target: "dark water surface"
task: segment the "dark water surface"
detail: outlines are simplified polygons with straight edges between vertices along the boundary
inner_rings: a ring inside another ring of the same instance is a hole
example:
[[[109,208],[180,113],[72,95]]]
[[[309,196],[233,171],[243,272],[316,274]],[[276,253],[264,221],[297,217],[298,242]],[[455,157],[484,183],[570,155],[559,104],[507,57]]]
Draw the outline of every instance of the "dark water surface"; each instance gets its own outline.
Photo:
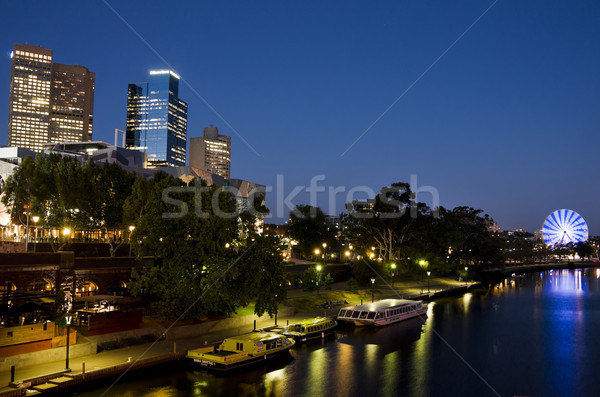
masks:
[[[175,364],[165,369],[149,371],[118,383],[107,391],[106,387],[78,394],[84,396],[137,396],[329,396],[498,396],[600,396],[600,269],[566,270],[532,274],[523,279],[509,280],[490,290],[478,291],[429,303],[427,320],[415,319],[381,328],[346,328],[336,333],[336,339],[295,348],[295,360],[228,376],[186,371],[183,366]]]

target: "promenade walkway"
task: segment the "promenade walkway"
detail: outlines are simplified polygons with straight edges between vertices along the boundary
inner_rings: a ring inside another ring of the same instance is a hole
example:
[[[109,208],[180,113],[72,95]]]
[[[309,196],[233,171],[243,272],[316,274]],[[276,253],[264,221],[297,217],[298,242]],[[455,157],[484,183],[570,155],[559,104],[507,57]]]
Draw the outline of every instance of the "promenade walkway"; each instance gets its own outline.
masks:
[[[237,328],[213,332],[190,338],[157,341],[157,342],[125,347],[113,350],[103,351],[99,353],[70,359],[71,374],[81,374],[84,361],[86,372],[111,367],[130,362],[134,366],[136,360],[157,357],[200,347],[206,344],[215,344],[230,336],[252,332],[254,323],[250,322]],[[413,281],[405,282],[395,282],[393,289],[386,285],[375,285],[376,298],[394,298],[420,295],[422,287],[427,293],[427,282]],[[16,382],[59,372],[65,370],[65,360],[25,367],[15,369],[15,378]],[[289,317],[278,318],[278,324],[282,325],[314,316],[331,316],[336,315],[340,308],[339,306],[328,309],[316,309],[312,311],[299,313]],[[430,284],[430,291],[451,288],[464,287],[464,283],[447,279],[431,279]],[[11,379],[10,367],[0,372],[0,392],[15,390],[7,386]],[[288,290],[288,298],[300,297],[309,294],[299,289]],[[274,324],[275,319],[257,320],[257,328],[263,328]],[[346,283],[337,283],[332,286],[332,290],[339,291],[347,289]],[[353,305],[361,302],[348,302]]]

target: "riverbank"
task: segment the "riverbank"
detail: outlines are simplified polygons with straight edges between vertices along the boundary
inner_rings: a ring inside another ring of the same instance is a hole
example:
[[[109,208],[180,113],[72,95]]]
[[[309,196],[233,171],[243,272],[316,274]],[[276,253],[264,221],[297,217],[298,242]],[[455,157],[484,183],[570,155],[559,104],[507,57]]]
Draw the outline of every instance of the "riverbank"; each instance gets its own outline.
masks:
[[[181,359],[187,350],[206,345],[215,344],[230,336],[251,332],[255,326],[253,320],[242,322],[238,320],[229,323],[236,325],[228,328],[218,327],[225,320],[170,328],[170,339],[111,350],[70,359],[70,371],[65,371],[65,361],[58,361],[15,369],[15,381],[12,385],[0,389],[0,396],[24,396],[27,389],[36,391],[44,395],[60,394],[93,386],[101,379],[110,380],[127,373]],[[322,291],[319,295],[297,290],[290,290],[287,303],[293,306],[293,299],[311,298],[314,303],[311,310],[288,311],[286,315],[278,316],[277,321],[281,325],[316,316],[335,316],[341,307],[321,308],[318,304],[334,300],[331,296],[342,294],[347,298],[348,304],[358,304],[361,299],[369,301],[373,292],[374,299],[397,298],[431,300],[452,294],[459,294],[477,286],[472,284],[467,287],[465,283],[449,279],[432,279],[428,281],[409,281],[395,282],[393,287],[389,285],[376,285],[370,290],[363,290],[358,294],[353,294],[346,290],[346,283],[333,284],[331,291]],[[266,318],[257,320],[256,327],[263,328],[273,325],[276,319]],[[2,370],[0,374],[0,384],[8,385],[11,378],[10,370]],[[26,387],[18,388],[19,384]]]

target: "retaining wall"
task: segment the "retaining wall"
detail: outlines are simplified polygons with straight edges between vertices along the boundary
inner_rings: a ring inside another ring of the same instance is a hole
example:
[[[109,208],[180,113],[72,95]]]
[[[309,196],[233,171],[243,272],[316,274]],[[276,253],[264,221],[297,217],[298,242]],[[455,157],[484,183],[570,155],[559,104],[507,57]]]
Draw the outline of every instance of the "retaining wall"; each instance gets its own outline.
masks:
[[[166,334],[166,339],[168,340],[192,337],[212,332],[219,331],[241,327],[245,327],[249,332],[252,329],[254,320],[265,320],[270,318],[268,314],[264,314],[263,316],[259,317],[255,315],[250,315],[224,319],[223,320],[206,322],[198,324],[171,328]],[[287,308],[278,311],[278,318],[294,315],[294,308]]]
[[[10,367],[14,365],[16,368],[57,361],[64,360],[66,356],[66,346],[57,348],[0,358],[0,371],[10,370]],[[95,342],[79,335],[78,337],[79,343],[70,346],[69,355],[70,358],[74,358],[97,353],[97,346]]]

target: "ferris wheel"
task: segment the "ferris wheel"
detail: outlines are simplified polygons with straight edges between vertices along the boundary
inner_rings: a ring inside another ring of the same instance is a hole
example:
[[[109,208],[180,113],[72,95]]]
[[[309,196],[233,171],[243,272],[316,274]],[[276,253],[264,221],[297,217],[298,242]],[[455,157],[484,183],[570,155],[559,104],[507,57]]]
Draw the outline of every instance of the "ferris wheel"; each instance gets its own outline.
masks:
[[[577,212],[567,209],[561,209],[551,213],[546,219],[543,225],[542,233],[545,244],[549,247],[571,243],[576,243],[588,240],[588,228],[586,222]]]

